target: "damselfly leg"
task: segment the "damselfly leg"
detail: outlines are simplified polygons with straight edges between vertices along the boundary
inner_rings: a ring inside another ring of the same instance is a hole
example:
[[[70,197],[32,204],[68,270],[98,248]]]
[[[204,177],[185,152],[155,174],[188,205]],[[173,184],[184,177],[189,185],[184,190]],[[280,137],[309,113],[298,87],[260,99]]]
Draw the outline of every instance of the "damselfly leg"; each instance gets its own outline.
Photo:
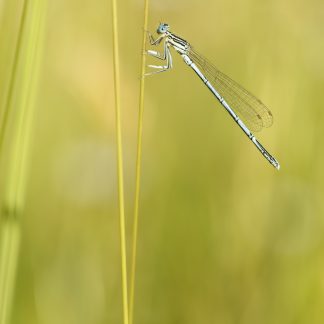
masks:
[[[173,67],[172,62],[172,56],[170,50],[168,42],[164,42],[164,44],[163,49],[164,47],[163,53],[157,51],[151,50],[147,50],[145,54],[149,55],[153,57],[161,60],[166,61],[166,65],[148,65],[148,67],[155,69],[157,69],[157,71],[145,73],[145,76],[147,76],[167,71],[171,69]],[[159,45],[164,38],[165,37],[161,36],[156,39],[153,38],[152,34],[148,32],[148,34],[149,40],[151,45],[155,46]]]

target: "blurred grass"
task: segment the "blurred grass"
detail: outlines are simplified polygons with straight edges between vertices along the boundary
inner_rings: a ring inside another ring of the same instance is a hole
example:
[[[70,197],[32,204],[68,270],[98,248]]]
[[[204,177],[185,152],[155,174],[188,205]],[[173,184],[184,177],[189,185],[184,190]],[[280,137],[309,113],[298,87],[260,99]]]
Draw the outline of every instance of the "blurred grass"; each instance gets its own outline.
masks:
[[[274,125],[257,136],[281,162],[282,170],[277,174],[256,151],[177,55],[174,55],[174,70],[147,80],[144,121],[142,191],[140,203],[141,223],[139,230],[135,323],[279,323],[323,324],[322,306],[324,294],[323,277],[323,171],[324,155],[322,151],[323,123],[323,4],[319,1],[248,1],[242,3],[235,1],[205,1],[151,2],[149,28],[153,32],[160,20],[168,21],[175,33],[188,40],[220,69],[261,98],[274,113]],[[50,3],[43,69],[35,126],[34,153],[28,185],[25,216],[22,222],[22,247],[14,302],[13,323],[121,323],[121,297],[118,234],[113,85],[110,8],[106,1],[58,1]],[[125,196],[128,239],[131,235],[135,172],[138,88],[140,79],[142,2],[120,3],[120,42],[124,148],[125,156]],[[8,77],[6,65],[12,57],[13,41],[11,35],[17,31],[16,15],[0,14],[6,27],[1,29],[0,92]],[[1,194],[5,168],[0,168]]]
[[[21,55],[21,51],[23,40],[23,35],[25,27],[25,23],[27,11],[27,0],[22,5],[21,13],[20,18],[17,38],[16,43],[14,47],[14,52],[12,66],[9,77],[8,85],[7,87],[8,89],[4,95],[3,109],[1,110],[0,139],[0,157],[2,152],[3,143],[5,138],[8,121],[9,114],[12,109],[12,104],[14,92],[17,81],[17,74],[18,62]]]
[[[6,136],[10,135],[10,146],[5,157],[8,162],[6,170],[6,175],[3,179],[3,197],[1,209],[1,224],[0,257],[1,261],[0,268],[0,323],[10,323],[10,318],[16,278],[16,272],[20,247],[20,220],[24,212],[25,186],[28,170],[28,156],[30,149],[30,138],[32,130],[33,111],[39,64],[41,57],[39,48],[41,35],[45,1],[27,1],[22,4],[22,10],[21,19],[14,56],[11,74],[9,80],[8,92],[3,109],[4,113],[1,125],[1,137],[0,158],[2,163],[4,158],[3,145]],[[10,117],[12,122],[11,129],[7,129]]]

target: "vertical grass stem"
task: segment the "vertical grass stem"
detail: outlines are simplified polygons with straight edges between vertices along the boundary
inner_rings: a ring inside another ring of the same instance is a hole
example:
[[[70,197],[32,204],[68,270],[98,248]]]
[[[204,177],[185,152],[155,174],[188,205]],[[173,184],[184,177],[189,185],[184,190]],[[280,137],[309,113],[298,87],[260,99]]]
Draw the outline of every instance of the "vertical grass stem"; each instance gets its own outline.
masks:
[[[134,209],[133,227],[132,244],[132,254],[130,290],[130,307],[129,312],[130,324],[133,324],[134,302],[135,288],[136,266],[137,249],[138,233],[138,222],[139,206],[141,171],[142,143],[143,124],[144,102],[144,97],[145,79],[144,77],[146,61],[146,55],[142,54],[141,71],[140,91],[139,102],[138,126],[137,143],[136,175],[135,186]],[[145,0],[144,5],[144,21],[143,32],[142,49],[142,53],[144,53],[146,46],[147,35],[146,34],[148,22],[148,14],[149,0]]]
[[[116,0],[112,0],[112,11],[113,33],[113,46],[114,68],[115,99],[116,122],[117,154],[117,162],[118,184],[119,210],[120,232],[121,267],[122,277],[122,285],[123,307],[123,324],[129,324],[128,310],[127,275],[126,244],[125,223],[124,200],[123,171],[123,158],[122,147],[121,124],[120,99],[120,86],[119,63],[118,36],[117,11],[117,4]]]

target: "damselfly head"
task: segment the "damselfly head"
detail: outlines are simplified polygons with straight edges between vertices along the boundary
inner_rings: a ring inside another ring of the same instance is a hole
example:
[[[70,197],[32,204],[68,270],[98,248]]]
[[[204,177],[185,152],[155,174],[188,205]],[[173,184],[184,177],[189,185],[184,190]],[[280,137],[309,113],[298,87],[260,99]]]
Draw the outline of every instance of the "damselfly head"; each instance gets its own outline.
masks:
[[[169,29],[169,25],[165,23],[160,23],[160,24],[157,29],[157,33],[159,34],[163,34],[167,32]]]

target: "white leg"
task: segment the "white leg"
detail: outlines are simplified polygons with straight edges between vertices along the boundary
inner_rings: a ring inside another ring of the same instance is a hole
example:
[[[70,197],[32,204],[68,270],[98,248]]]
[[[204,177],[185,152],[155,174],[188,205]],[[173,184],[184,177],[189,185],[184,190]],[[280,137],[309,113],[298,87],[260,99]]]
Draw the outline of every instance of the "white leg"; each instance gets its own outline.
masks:
[[[155,69],[159,69],[158,71],[150,72],[143,75],[146,76],[147,76],[163,72],[170,70],[172,67],[172,58],[169,47],[167,45],[165,48],[165,56],[166,64],[165,66],[149,65],[147,66]],[[149,55],[151,55],[150,53]],[[153,54],[152,56],[154,56]]]
[[[155,58],[157,58],[161,60],[166,60],[167,58],[168,45],[165,41],[164,46],[164,51],[165,52],[161,53],[157,51],[152,50],[148,50],[144,53],[151,56]]]

